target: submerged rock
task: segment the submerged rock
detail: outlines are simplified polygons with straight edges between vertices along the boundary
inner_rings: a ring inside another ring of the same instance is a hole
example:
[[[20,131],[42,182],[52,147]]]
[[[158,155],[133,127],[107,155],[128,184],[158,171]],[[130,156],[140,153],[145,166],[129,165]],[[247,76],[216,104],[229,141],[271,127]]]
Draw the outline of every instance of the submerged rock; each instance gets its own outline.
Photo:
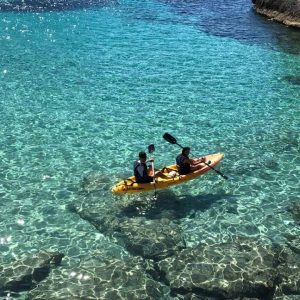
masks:
[[[252,0],[254,5],[254,9],[260,14],[264,15],[276,21],[284,23],[285,25],[292,26],[300,28],[300,0]]]
[[[140,256],[147,259],[159,260],[174,254],[177,251],[185,248],[185,243],[181,229],[176,220],[177,216],[175,204],[176,200],[173,196],[173,201],[162,201],[167,196],[158,195],[158,199],[144,195],[140,195],[136,197],[122,198],[122,201],[106,202],[91,194],[88,194],[86,199],[80,203],[69,205],[69,210],[78,214],[82,219],[86,220],[96,227],[97,230],[122,246],[133,255]]]
[[[295,201],[290,204],[288,209],[289,211],[292,215],[295,221],[300,224],[300,201]]]
[[[108,176],[104,176],[100,174],[95,172],[91,172],[91,173],[85,175],[82,179],[80,183],[80,192],[87,193],[88,193],[104,189],[108,189],[111,183],[110,179],[111,180]]]
[[[39,282],[46,278],[49,274],[50,270],[53,266],[59,266],[64,255],[60,253],[56,252],[39,252],[39,253],[30,257],[20,260],[18,260],[10,264],[0,266],[0,292],[18,292],[31,289]]]
[[[287,242],[288,247],[294,252],[298,254],[300,254],[300,237],[298,236],[290,236]],[[299,262],[300,264],[300,261]]]
[[[125,247],[127,251],[128,251],[134,255],[138,255],[144,258],[158,260],[173,255],[177,251],[185,247],[185,243],[181,233],[180,227],[175,223],[167,219],[160,219],[148,220],[144,217],[130,218],[118,218],[117,213],[112,213],[112,211],[90,211],[85,209],[77,212],[82,218],[90,222],[101,232],[109,236]]]
[[[28,293],[26,300],[46,299],[59,300],[63,299],[68,300],[91,299],[95,300],[100,299],[105,299],[109,300],[116,299],[166,299],[166,296],[169,292],[169,288],[162,284],[152,279],[147,273],[149,268],[152,269],[151,262],[147,264],[140,259],[135,257],[125,256],[121,259],[116,257],[112,257],[99,253],[89,257],[85,257],[76,267],[63,267],[55,270],[48,279],[43,282],[36,288]]]
[[[284,76],[282,79],[292,84],[296,85],[300,85],[300,76]]]
[[[264,245],[254,240],[240,238],[233,242],[211,245],[200,245],[190,249],[184,249],[176,255],[165,259],[157,263],[158,269],[162,272],[165,281],[170,287],[173,293],[184,294],[193,293],[199,296],[210,296],[219,299],[233,299],[239,297],[249,297],[262,299],[266,299],[274,293],[278,274],[277,273],[275,267],[278,264],[277,257],[271,246]]]
[[[285,248],[280,254],[282,263],[278,266],[277,270],[280,276],[280,283],[279,287],[283,294],[286,295],[300,295],[300,254],[293,251],[293,249],[289,249]],[[299,237],[298,240],[299,243]]]
[[[15,0],[11,1],[7,0],[8,1],[0,1],[0,11],[12,11],[33,12],[56,11],[86,8],[96,6],[102,6],[110,4],[116,2],[116,0]]]
[[[147,220],[143,218],[138,218],[134,219],[128,219],[121,223],[119,229],[118,236],[124,244],[126,249],[132,254],[141,256],[144,258],[158,260],[172,255],[179,250],[185,248],[185,243],[181,234],[180,228],[177,224],[166,219],[154,220]]]
[[[273,300],[299,300],[299,295],[285,295],[282,291],[281,289],[277,289],[272,299]]]

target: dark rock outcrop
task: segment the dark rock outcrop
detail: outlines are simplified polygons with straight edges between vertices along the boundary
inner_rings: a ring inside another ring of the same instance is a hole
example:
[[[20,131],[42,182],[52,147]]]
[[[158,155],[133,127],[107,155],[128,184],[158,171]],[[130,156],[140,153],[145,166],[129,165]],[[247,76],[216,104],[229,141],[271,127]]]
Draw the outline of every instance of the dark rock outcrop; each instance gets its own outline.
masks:
[[[266,16],[273,20],[284,23],[284,24],[289,26],[300,27],[300,0],[252,0],[253,4],[254,4],[254,8],[258,13]]]
[[[9,292],[18,292],[31,289],[39,282],[45,279],[49,274],[52,267],[60,265],[62,259],[64,255],[60,253],[56,252],[39,252],[39,253],[31,257],[16,261],[7,265],[0,266],[0,293]]]

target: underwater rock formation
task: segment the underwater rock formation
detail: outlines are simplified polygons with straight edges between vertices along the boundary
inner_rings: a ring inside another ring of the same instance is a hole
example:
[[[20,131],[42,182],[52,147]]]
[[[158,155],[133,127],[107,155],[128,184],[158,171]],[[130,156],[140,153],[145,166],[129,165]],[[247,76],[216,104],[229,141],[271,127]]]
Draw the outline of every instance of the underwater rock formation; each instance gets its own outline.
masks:
[[[255,9],[257,13],[264,15],[276,21],[281,22],[289,26],[300,27],[300,0],[252,0]]]
[[[296,223],[300,224],[300,201],[294,201],[296,202],[292,202],[289,206],[288,209],[289,211],[292,215]]]
[[[104,176],[103,175],[96,172],[92,172],[90,173],[85,175],[82,179],[80,183],[80,192],[85,193],[89,193],[100,190],[105,189],[109,189],[109,188],[111,185],[111,181],[110,177]]]
[[[33,287],[39,282],[45,279],[49,275],[50,269],[54,266],[59,266],[64,255],[60,253],[56,252],[39,252],[39,253],[31,257],[26,258],[21,260],[16,260],[15,262],[5,265],[0,266],[0,292],[17,292],[31,289]]]
[[[76,213],[83,219],[91,223],[97,230],[122,246],[133,255],[140,256],[146,259],[160,260],[174,254],[177,251],[186,247],[180,226],[178,224],[178,215],[176,212],[176,197],[171,192],[161,193],[154,199],[148,195],[144,195],[136,197],[124,198],[120,201],[105,203],[107,201],[100,199],[106,195],[101,195],[93,185],[98,186],[97,176],[91,176],[81,182],[80,196],[85,198],[78,203],[74,203],[67,208],[72,212]]]
[[[184,249],[177,255],[165,259],[157,263],[158,268],[165,276],[165,282],[170,285],[171,291],[176,291],[180,294],[185,294],[189,292],[193,292],[199,295],[208,295],[222,299],[231,299],[239,297],[254,297],[267,299],[275,290],[275,284],[278,275],[274,266],[277,264],[277,258],[271,246],[263,245],[253,240],[240,238],[235,241],[231,242],[213,245],[200,245],[193,248]]]
[[[288,75],[290,76],[284,76],[282,79],[294,85],[300,85],[300,76],[292,76]]]
[[[144,217],[129,218],[123,217],[118,217],[118,212],[100,210],[102,211],[86,210],[76,210],[80,217],[88,221],[96,227],[100,232],[109,236],[125,247],[127,251],[128,251],[134,255],[138,255],[144,258],[158,260],[173,255],[177,251],[185,247],[185,243],[181,233],[180,227],[175,223],[167,219],[160,219],[148,220]]]
[[[51,277],[48,278],[36,288],[28,293],[26,300],[44,299],[63,300],[89,299],[100,300],[125,299],[166,299],[164,295],[170,292],[168,287],[152,279],[147,273],[152,267],[150,262],[146,263],[140,258],[123,255],[122,259],[104,254],[100,253],[96,253],[92,256],[83,258],[79,265],[73,267],[67,266],[57,269],[51,273]]]
[[[0,11],[7,11],[30,12],[35,12],[54,11],[69,10],[76,9],[80,9],[87,8],[95,6],[104,6],[116,2],[115,0],[17,0],[9,1],[11,0],[0,1]]]
[[[269,244],[258,240],[242,237],[237,237],[235,241],[220,244],[208,245],[199,245],[193,248],[188,248],[183,250],[176,255],[162,260],[156,264],[157,268],[162,272],[164,278],[164,282],[169,285],[173,293],[185,295],[192,293],[200,297],[205,296],[215,297],[217,299],[245,299],[249,298],[266,299],[271,299],[276,292],[278,299],[283,299],[287,295],[292,298],[300,295],[300,255],[285,247]]]
[[[258,240],[253,238],[238,236],[233,240],[225,243],[206,245],[198,245],[192,248],[187,248],[179,223],[181,218],[188,216],[192,218],[191,209],[206,209],[202,206],[195,206],[194,201],[188,201],[189,206],[185,201],[170,193],[160,196],[155,200],[145,196],[122,198],[123,201],[105,202],[105,197],[99,198],[97,193],[92,189],[80,203],[71,205],[70,210],[91,223],[102,233],[108,236],[113,241],[124,247],[132,257],[133,261],[137,260],[141,262],[136,264],[138,269],[142,266],[141,271],[151,285],[147,299],[191,299],[211,300],[230,299],[256,300],[271,299],[276,294],[277,299],[293,299],[299,295],[299,277],[300,259],[297,251],[287,242],[287,246],[274,244],[269,240]],[[140,299],[145,295],[130,294],[121,287],[114,290],[113,295],[108,282],[104,284],[101,280],[96,292],[91,285],[84,289],[94,291],[94,299],[109,299],[109,296],[118,299],[129,297],[133,299]],[[136,280],[137,286],[130,280],[132,290],[139,290],[140,283]],[[77,290],[77,294],[88,299],[90,292],[81,292]],[[288,242],[297,244],[298,239],[293,237]],[[68,296],[64,293],[64,299],[77,299]],[[66,293],[73,289],[80,288],[72,285]],[[77,270],[76,274],[81,277],[82,271]],[[126,262],[124,266],[120,261],[120,269],[125,268]],[[49,287],[44,290],[55,289],[55,286]],[[115,270],[116,274],[120,274],[119,268]],[[172,199],[169,204],[165,197]],[[127,274],[131,274],[131,270],[127,269]],[[28,299],[40,299],[36,296]],[[56,283],[64,280],[55,279]],[[110,263],[106,261],[109,270]],[[62,271],[57,268],[56,273]],[[57,289],[63,289],[63,285]]]
[[[289,295],[300,295],[300,253],[296,253],[289,249],[284,249],[284,251],[280,254],[282,263],[277,267],[277,271],[280,277],[280,289],[284,294]],[[299,237],[298,240],[299,243]]]

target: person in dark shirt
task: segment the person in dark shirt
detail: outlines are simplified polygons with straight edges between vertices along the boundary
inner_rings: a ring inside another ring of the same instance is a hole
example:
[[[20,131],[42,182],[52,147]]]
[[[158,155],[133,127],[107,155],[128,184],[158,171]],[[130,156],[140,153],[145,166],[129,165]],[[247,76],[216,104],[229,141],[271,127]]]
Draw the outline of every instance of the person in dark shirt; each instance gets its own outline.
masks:
[[[201,157],[200,159],[194,160],[189,158],[190,150],[190,148],[188,147],[184,147],[182,150],[181,154],[179,154],[176,158],[176,162],[178,169],[179,174],[181,175],[185,175],[189,173],[199,169],[203,167],[203,164],[201,163],[205,162],[205,157]]]
[[[148,175],[148,168],[146,163],[147,161],[147,157],[146,153],[142,151],[142,152],[139,153],[139,160],[136,160],[134,163],[134,174],[137,183],[149,183],[153,181],[153,176]]]

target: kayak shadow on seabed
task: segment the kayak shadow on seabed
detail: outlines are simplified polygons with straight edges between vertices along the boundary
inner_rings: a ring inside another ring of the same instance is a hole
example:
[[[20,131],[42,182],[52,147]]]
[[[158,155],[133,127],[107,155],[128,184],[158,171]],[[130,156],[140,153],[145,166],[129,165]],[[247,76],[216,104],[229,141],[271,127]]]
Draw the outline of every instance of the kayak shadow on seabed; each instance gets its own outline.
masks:
[[[228,200],[232,203],[236,202],[233,195],[223,193],[215,194],[184,195],[178,196],[171,190],[165,190],[157,193],[156,197],[148,194],[140,196],[132,201],[131,201],[120,210],[119,217],[124,217],[133,218],[139,216],[143,216],[148,219],[158,219],[165,218],[173,220],[184,218],[186,217],[193,218],[198,210],[202,212],[211,208],[214,204]]]

